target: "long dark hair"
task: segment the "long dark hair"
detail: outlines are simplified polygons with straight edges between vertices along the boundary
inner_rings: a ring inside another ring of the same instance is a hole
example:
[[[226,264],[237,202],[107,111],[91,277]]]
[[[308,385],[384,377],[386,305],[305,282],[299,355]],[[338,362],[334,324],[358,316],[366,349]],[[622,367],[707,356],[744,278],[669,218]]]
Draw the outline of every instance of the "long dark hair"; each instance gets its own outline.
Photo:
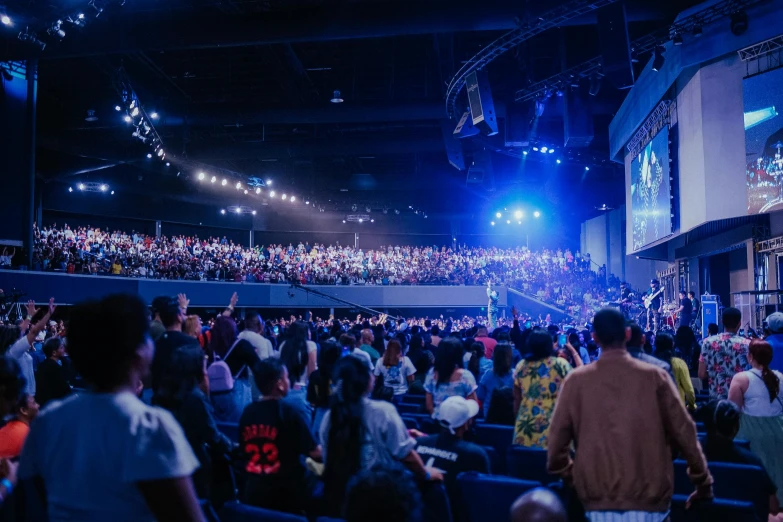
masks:
[[[444,384],[448,384],[454,371],[462,367],[463,347],[462,342],[458,339],[450,337],[442,340],[439,344],[434,366],[434,369],[437,374],[437,386]]]
[[[762,378],[769,393],[771,403],[778,397],[780,390],[780,381],[777,376],[769,367],[773,357],[773,351],[770,343],[758,339],[754,339],[750,342],[749,349],[749,353],[758,364],[762,366]]]
[[[308,363],[307,341],[308,327],[306,323],[297,321],[290,325],[288,329],[288,334],[281,349],[280,358],[287,368],[289,373],[289,378],[292,383],[296,383],[307,367]]]
[[[674,338],[669,333],[663,332],[659,332],[655,339],[655,357],[670,364],[674,353]]]
[[[156,404],[170,411],[176,415],[186,397],[197,388],[203,381],[205,373],[205,364],[204,355],[200,346],[192,345],[185,345],[175,350],[171,357],[171,363],[167,367],[156,395]]]
[[[468,369],[474,376],[477,382],[480,378],[480,359],[485,357],[485,348],[483,343],[479,341],[474,341],[471,345],[470,349],[471,355],[468,365]]]
[[[236,323],[232,318],[220,315],[216,318],[210,333],[210,338],[208,346],[209,355],[213,358],[217,355],[223,358],[236,340],[238,333]]]
[[[383,365],[389,368],[396,366],[400,361],[403,357],[401,344],[395,339],[389,341],[386,350],[383,356]]]
[[[324,474],[325,496],[333,502],[336,509],[341,506],[348,480],[361,469],[361,448],[364,435],[363,410],[362,400],[368,390],[371,376],[365,364],[356,357],[343,357],[337,364],[333,372],[334,392],[331,397],[329,427],[327,435],[327,454]]]
[[[552,337],[548,331],[539,327],[535,327],[530,333],[527,340],[527,348],[528,356],[525,358],[530,361],[536,361],[545,359],[554,355],[553,344]]]
[[[500,343],[496,347],[493,353],[493,372],[499,377],[505,377],[511,370],[512,361],[513,357],[512,348],[510,344]]]
[[[331,385],[334,369],[342,354],[342,347],[337,343],[332,341],[328,341],[322,345],[318,358],[318,366],[319,378],[316,384],[318,396],[323,398],[331,396]]]

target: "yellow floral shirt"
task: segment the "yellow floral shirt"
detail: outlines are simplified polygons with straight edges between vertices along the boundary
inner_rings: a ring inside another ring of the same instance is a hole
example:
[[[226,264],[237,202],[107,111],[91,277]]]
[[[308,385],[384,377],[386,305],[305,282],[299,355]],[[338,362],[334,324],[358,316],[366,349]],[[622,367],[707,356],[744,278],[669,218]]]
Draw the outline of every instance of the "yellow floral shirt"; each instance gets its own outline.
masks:
[[[565,359],[553,356],[545,359],[534,361],[522,360],[516,367],[514,373],[514,386],[521,391],[522,398],[514,430],[514,444],[545,449],[548,445],[548,434],[550,423],[556,400],[566,375],[573,369]]]

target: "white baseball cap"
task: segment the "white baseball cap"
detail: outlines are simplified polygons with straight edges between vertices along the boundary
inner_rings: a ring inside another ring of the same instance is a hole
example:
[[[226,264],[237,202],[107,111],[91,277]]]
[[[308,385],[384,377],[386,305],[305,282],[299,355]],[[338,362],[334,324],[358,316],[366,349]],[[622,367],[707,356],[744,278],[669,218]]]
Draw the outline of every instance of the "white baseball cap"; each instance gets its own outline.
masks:
[[[468,421],[479,413],[479,406],[477,402],[473,400],[468,400],[460,396],[451,396],[441,403],[437,415],[437,420],[443,427],[448,428],[453,435],[455,430],[465,425]]]

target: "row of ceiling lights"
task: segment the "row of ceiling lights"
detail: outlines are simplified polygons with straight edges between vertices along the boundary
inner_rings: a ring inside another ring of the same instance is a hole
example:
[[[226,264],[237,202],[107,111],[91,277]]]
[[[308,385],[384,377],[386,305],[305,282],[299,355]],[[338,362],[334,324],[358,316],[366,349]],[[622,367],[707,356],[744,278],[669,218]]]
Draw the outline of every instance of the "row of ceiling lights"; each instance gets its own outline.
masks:
[[[76,185],[76,189],[80,192],[99,192],[103,193],[110,192],[111,196],[115,194],[115,190],[110,190],[110,186],[104,183],[90,182],[83,182]],[[74,192],[74,188],[69,185],[68,190],[69,194],[70,193]]]
[[[521,225],[525,215],[522,210],[516,210],[513,214],[514,221],[515,219],[518,225]],[[499,221],[504,217],[504,213],[500,211],[495,213],[495,218]],[[537,219],[541,217],[541,212],[537,210],[532,213],[533,217]],[[512,222],[511,215],[509,215],[506,220],[506,224],[511,224]],[[495,226],[497,221],[493,220],[489,222],[491,226]]]

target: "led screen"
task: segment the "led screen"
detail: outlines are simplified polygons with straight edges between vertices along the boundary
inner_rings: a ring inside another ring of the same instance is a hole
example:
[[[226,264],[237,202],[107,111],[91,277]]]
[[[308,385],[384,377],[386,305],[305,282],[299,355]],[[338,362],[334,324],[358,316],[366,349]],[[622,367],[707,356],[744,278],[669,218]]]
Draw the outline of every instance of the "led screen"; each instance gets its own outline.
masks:
[[[783,108],[783,69],[778,69],[744,80],[744,119],[746,142],[746,172],[748,195],[748,214],[754,214],[783,209],[783,131],[783,119],[778,112]]]
[[[639,153],[631,162],[631,202],[633,251],[637,251],[646,246],[672,234],[670,169],[669,160],[668,128],[664,127]]]

